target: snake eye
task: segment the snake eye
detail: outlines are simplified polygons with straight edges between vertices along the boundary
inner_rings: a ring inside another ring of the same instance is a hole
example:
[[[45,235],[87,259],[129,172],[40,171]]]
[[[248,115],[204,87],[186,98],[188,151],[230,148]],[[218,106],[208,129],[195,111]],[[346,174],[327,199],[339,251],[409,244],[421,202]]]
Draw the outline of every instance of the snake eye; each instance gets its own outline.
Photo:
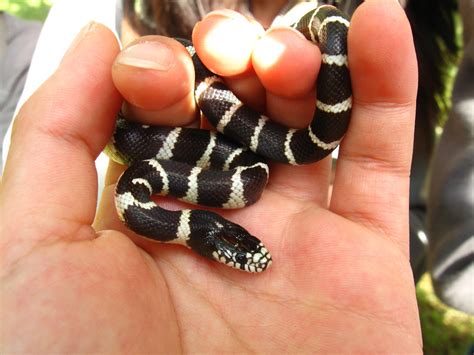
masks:
[[[248,259],[247,258],[245,253],[239,253],[235,256],[235,260],[239,263],[242,264],[246,264]]]

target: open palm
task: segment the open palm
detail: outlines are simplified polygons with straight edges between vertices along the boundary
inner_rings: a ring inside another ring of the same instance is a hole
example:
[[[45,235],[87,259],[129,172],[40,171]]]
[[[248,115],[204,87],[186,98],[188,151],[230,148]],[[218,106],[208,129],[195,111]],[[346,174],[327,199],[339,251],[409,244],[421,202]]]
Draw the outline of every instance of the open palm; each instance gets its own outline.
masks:
[[[401,10],[391,1],[366,1],[354,16],[349,45],[354,94],[354,112],[349,130],[341,148],[330,200],[328,196],[331,168],[329,159],[304,167],[272,166],[270,182],[260,201],[245,210],[223,213],[263,240],[272,253],[274,262],[270,269],[258,275],[246,274],[204,259],[182,247],[152,243],[129,233],[117,220],[112,204],[113,185],[122,168],[112,164],[99,213],[95,217],[96,191],[94,161],[111,134],[113,119],[121,100],[110,75],[110,68],[118,52],[117,44],[110,33],[100,25],[92,25],[73,46],[56,73],[26,104],[17,118],[9,159],[3,179],[1,199],[2,306],[1,343],[2,351],[121,352],[129,353],[228,352],[343,352],[422,351],[413,282],[408,259],[408,186],[416,86],[416,64],[408,25]],[[172,106],[147,107],[148,91],[130,98],[137,70],[115,64],[114,83],[129,102],[146,102],[141,106],[129,104],[141,121],[153,120],[157,110],[165,118],[180,113],[186,119],[194,115],[194,109],[187,96]],[[277,111],[282,101],[299,101],[291,98],[273,97],[267,111]],[[131,78],[128,88],[121,87],[123,80]],[[177,99],[172,94],[163,101]],[[262,79],[277,74],[271,72]]]

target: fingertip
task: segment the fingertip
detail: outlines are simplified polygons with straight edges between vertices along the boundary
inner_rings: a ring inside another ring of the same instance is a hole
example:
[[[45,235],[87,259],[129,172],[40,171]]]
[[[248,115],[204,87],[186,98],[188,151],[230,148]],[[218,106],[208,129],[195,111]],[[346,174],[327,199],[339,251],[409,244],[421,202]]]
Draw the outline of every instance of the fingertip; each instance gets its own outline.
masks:
[[[403,10],[396,0],[367,0],[357,9],[351,21],[348,38],[348,44],[349,58],[355,99],[366,102],[378,101],[402,102],[412,101],[416,94],[417,86],[417,63],[410,24]],[[370,78],[377,78],[377,80],[370,80]]]
[[[102,45],[102,50],[100,53],[103,55],[115,55],[120,49],[119,43],[113,32],[106,26],[98,22],[92,21],[81,29],[65,53],[60,64],[66,64],[61,66],[57,69],[67,66],[69,61],[73,66],[75,61],[77,61],[77,52],[83,44],[86,41],[90,42],[91,47],[96,47],[99,40]]]
[[[145,36],[133,42],[118,55],[112,68],[112,74],[115,85],[127,102],[134,106],[144,110],[157,111],[174,105],[182,101],[192,93],[194,82],[194,71],[191,59],[185,48],[178,42],[170,38],[159,36]]]
[[[232,76],[242,74],[251,68],[251,57],[254,46],[259,37],[259,32],[256,26],[248,21],[245,17],[233,11],[225,10],[218,10],[210,13],[200,22],[195,26],[192,37],[194,45],[199,56],[203,62],[210,70],[219,75],[226,76]]]
[[[300,98],[305,96],[313,89],[320,66],[320,52],[318,47],[306,40],[302,34],[290,28],[279,27],[270,29],[257,43],[252,58],[253,67],[265,88],[272,93],[287,98]]]
[[[410,25],[403,10],[396,0],[366,0],[354,13],[349,31],[348,44],[349,61],[354,100],[350,125],[340,147],[330,207],[332,211],[384,234],[402,246],[406,253],[408,223],[409,179],[413,148],[413,135],[416,107],[417,77],[417,65]],[[378,208],[374,208],[375,200]]]

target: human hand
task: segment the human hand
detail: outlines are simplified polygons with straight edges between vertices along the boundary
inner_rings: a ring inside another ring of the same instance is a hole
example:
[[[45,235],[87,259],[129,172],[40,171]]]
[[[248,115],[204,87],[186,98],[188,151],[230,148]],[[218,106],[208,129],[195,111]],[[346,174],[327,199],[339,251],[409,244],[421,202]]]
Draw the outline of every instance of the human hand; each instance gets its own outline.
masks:
[[[421,352],[421,340],[413,282],[408,259],[408,189],[416,90],[416,63],[409,25],[395,1],[366,1],[354,15],[349,38],[350,63],[354,92],[353,118],[340,150],[330,203],[328,196],[330,173],[330,159],[303,167],[272,166],[268,187],[259,202],[245,210],[223,213],[261,238],[272,252],[275,264],[262,274],[249,275],[206,260],[181,247],[149,242],[131,234],[118,222],[112,202],[113,185],[122,168],[112,163],[102,204],[93,229],[96,201],[95,159],[110,137],[120,100],[109,72],[119,48],[110,32],[95,24],[72,47],[55,75],[25,104],[16,121],[11,151],[3,179],[1,199],[2,227],[2,351],[117,352],[325,352]],[[235,52],[221,69],[213,55],[203,59],[210,67],[229,77],[229,83],[250,105],[265,107],[273,118],[293,127],[304,125],[313,106],[309,68],[318,68],[318,61],[310,58],[294,66],[295,58],[309,58],[316,51],[290,30],[277,30],[248,53],[253,54],[256,67],[266,61],[258,49],[270,42],[285,44],[291,49],[281,56],[281,61],[260,68],[258,79],[249,69],[246,57]],[[112,67],[115,84],[129,102],[128,109],[140,122],[179,125],[190,124],[196,115],[192,97],[192,68],[184,50],[169,40],[155,38],[155,42],[165,41],[172,54],[162,70],[145,69],[117,63]],[[232,37],[236,21],[213,15],[200,24],[193,41],[205,52],[216,47],[211,29],[225,26]],[[150,62],[149,49],[160,45],[148,43],[137,52]]]

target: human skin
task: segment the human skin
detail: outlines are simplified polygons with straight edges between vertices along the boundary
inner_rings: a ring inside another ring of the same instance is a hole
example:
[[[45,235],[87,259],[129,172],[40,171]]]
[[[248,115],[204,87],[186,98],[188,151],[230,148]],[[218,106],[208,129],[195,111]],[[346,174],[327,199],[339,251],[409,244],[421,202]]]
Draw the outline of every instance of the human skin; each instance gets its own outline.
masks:
[[[354,14],[349,35],[349,57],[354,96],[350,127],[340,149],[330,198],[329,191],[331,170],[329,159],[300,168],[272,164],[270,181],[260,201],[248,208],[222,214],[241,224],[264,241],[273,256],[274,264],[262,274],[247,274],[207,260],[182,247],[149,242],[133,234],[120,224],[112,205],[114,184],[123,167],[111,163],[100,207],[96,214],[97,190],[94,161],[110,137],[122,96],[129,101],[127,108],[139,122],[190,125],[197,115],[190,94],[192,87],[192,70],[184,49],[160,37],[148,38],[146,46],[119,54],[119,47],[111,32],[96,23],[86,28],[72,45],[55,74],[25,103],[16,119],[9,156],[3,178],[0,197],[1,229],[0,247],[1,275],[1,352],[44,353],[243,353],[422,353],[422,342],[408,250],[408,193],[417,81],[417,68],[410,27],[402,9],[394,0],[367,0]],[[219,13],[208,16],[195,31],[193,39],[207,65],[219,71],[238,70],[227,81],[256,107],[265,107],[277,120],[291,126],[302,126],[309,118],[309,93],[311,74],[296,80],[287,71],[296,58],[315,55],[314,64],[309,58],[300,66],[318,67],[318,52],[292,31],[279,29],[253,42],[249,31],[249,54],[221,68],[211,51],[216,45],[211,30],[224,25],[233,37],[243,23],[232,15]],[[272,41],[292,49],[281,53],[281,59],[269,64],[265,54]],[[166,91],[173,83],[180,88],[166,96],[149,94],[150,90]],[[300,119],[288,118],[289,112],[302,114]],[[158,54],[146,53],[150,48],[157,48]],[[286,75],[288,88],[280,86]]]

